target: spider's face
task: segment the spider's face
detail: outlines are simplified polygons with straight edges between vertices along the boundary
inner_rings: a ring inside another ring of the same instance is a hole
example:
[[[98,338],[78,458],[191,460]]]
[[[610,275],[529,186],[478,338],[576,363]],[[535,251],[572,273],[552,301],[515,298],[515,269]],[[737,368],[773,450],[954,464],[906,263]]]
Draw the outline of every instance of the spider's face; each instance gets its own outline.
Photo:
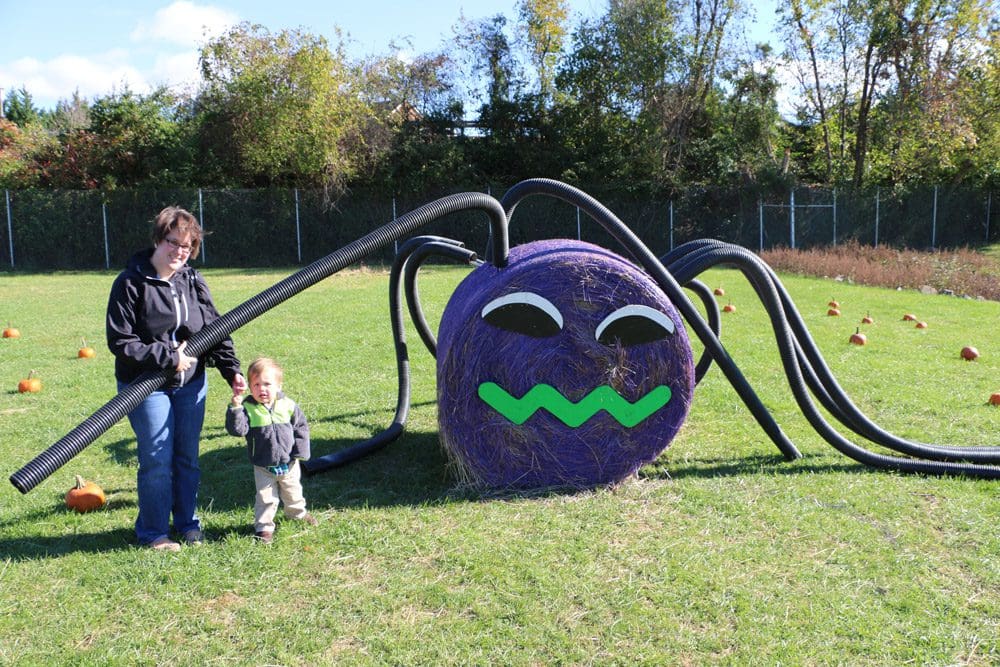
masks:
[[[619,481],[658,456],[672,439],[686,416],[694,384],[691,348],[678,313],[656,284],[634,265],[604,249],[577,241],[557,240],[525,244],[511,249],[509,266],[501,270],[487,264],[477,268],[456,290],[443,315],[438,340],[438,393],[440,434],[460,473],[475,482],[492,486],[534,487],[559,485],[592,486]]]

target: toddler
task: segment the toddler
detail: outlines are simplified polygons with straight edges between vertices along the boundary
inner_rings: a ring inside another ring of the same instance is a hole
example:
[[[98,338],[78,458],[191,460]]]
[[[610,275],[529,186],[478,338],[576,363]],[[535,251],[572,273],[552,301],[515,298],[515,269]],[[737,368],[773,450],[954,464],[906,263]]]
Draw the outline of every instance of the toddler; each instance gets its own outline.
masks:
[[[281,501],[287,518],[301,520],[316,526],[317,521],[307,510],[301,482],[301,467],[298,461],[308,459],[310,455],[309,425],[299,406],[282,392],[283,370],[273,359],[259,358],[248,367],[247,375],[251,396],[244,400],[241,392],[234,393],[226,414],[226,431],[233,436],[245,436],[250,459],[253,465],[256,487],[254,536],[266,544],[272,541],[275,527],[274,519]]]

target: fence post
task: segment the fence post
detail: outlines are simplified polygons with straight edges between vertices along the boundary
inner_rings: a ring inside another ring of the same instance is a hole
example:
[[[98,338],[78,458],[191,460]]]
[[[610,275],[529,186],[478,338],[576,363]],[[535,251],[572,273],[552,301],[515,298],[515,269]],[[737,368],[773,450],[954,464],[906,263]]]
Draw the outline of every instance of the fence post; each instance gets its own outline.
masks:
[[[203,231],[206,230],[205,220],[203,206],[202,189],[198,188],[198,201],[199,213],[198,217]],[[205,237],[208,235],[204,234],[200,246],[200,255],[202,259],[202,264],[205,265],[207,260]]]
[[[795,238],[795,203],[794,186],[790,191],[790,246],[793,251],[796,247]]]
[[[674,203],[672,198],[669,203],[669,249],[671,252],[674,248]]]
[[[295,206],[295,223],[296,229],[297,251],[298,262],[302,263],[301,246],[300,217],[299,210],[299,200],[298,189],[294,188]]]
[[[110,267],[108,235],[106,209],[106,202],[102,202],[102,212],[103,230],[104,238],[105,260],[106,269],[110,269]]]
[[[759,231],[759,252],[762,252],[763,248],[763,239],[764,235],[763,228],[763,207],[762,198],[758,198],[758,203]]]
[[[8,231],[9,249],[10,263],[12,270],[15,266],[14,257],[14,250],[12,230],[12,221],[10,205],[9,190],[5,189],[5,195],[6,211]]]
[[[985,241],[988,245],[990,237],[989,235],[990,229],[991,203],[992,193],[988,193],[987,205],[986,214],[986,232]]]
[[[836,247],[837,243],[837,191],[835,187],[833,190],[832,214],[833,218],[833,246]]]
[[[881,187],[877,186],[876,191],[875,214],[875,228],[874,247],[877,248],[879,240],[879,217],[880,195],[880,188]]]
[[[936,238],[937,216],[938,185],[934,187],[934,195],[932,217],[932,231],[931,248],[932,250],[936,249]]]

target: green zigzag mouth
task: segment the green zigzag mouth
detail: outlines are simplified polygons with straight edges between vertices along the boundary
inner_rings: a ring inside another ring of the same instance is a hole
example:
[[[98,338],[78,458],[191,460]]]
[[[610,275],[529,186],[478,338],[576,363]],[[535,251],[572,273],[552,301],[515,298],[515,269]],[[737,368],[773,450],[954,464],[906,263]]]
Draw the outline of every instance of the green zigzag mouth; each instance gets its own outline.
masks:
[[[550,385],[542,383],[535,386],[519,399],[514,397],[496,383],[486,382],[479,385],[478,394],[481,399],[506,418],[518,425],[522,424],[542,407],[572,429],[583,424],[599,411],[604,410],[627,429],[635,426],[668,403],[672,395],[670,388],[660,384],[634,403],[629,402],[608,385],[598,386],[577,403],[573,403]]]

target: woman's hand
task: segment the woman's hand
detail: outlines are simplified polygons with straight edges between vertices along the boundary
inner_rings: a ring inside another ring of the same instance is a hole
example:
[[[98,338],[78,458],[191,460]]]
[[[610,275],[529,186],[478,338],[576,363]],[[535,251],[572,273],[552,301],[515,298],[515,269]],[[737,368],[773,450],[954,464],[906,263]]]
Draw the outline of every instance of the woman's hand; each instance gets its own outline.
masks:
[[[185,372],[191,368],[197,366],[198,361],[197,357],[188,356],[185,352],[187,341],[183,341],[177,348],[178,356],[178,362],[176,368],[177,372]]]

